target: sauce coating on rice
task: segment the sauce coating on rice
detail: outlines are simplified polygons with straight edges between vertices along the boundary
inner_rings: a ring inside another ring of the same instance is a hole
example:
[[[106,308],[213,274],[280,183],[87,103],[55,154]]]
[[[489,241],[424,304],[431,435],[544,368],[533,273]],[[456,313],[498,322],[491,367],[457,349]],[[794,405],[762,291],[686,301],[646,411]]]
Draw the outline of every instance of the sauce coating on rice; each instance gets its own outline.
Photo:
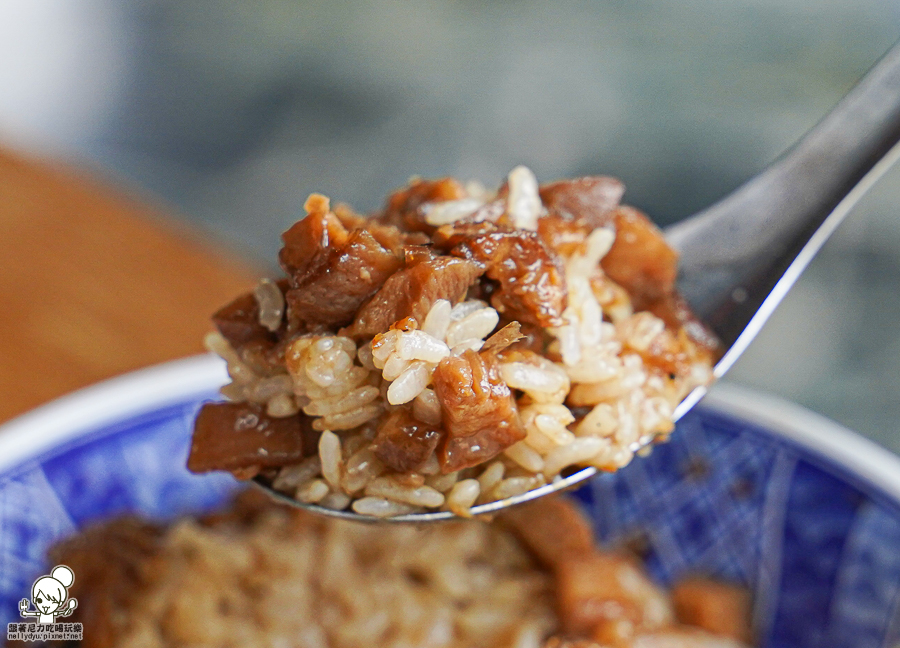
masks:
[[[383,210],[367,218],[314,193],[306,203],[307,216],[285,232],[279,258],[286,277],[266,281],[217,312],[206,345],[226,359],[232,381],[222,392],[232,403],[207,404],[197,421],[189,466],[194,471],[228,470],[240,478],[257,477],[300,501],[385,516],[440,508],[467,516],[470,506],[516,495],[553,481],[570,469],[587,466],[613,471],[629,463],[637,447],[670,434],[674,408],[693,388],[709,383],[717,344],[676,293],[677,256],[645,214],[619,203],[625,188],[609,177],[588,177],[539,185],[530,170],[518,166],[496,192],[452,180],[417,180],[389,197]],[[259,424],[245,424],[251,409]]]
[[[646,648],[670,646],[741,648],[750,643],[750,598],[746,589],[693,575],[676,584],[671,592],[651,581],[640,562],[626,553],[596,549],[590,526],[574,505],[562,498],[549,498],[505,513],[492,525],[461,521],[423,528],[406,525],[369,525],[328,519],[275,504],[256,491],[244,493],[229,511],[199,519],[182,519],[165,527],[131,518],[104,522],[60,543],[49,552],[51,560],[71,567],[79,576],[72,589],[85,630],[82,645],[100,648],[139,646],[143,648],[281,646],[293,648],[397,648],[415,646],[434,648]]]

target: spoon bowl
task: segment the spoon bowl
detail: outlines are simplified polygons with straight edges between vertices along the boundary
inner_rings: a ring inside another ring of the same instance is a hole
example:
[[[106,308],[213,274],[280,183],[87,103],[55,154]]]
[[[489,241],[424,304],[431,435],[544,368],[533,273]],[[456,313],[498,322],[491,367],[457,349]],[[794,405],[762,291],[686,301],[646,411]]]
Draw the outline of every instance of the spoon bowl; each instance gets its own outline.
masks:
[[[667,242],[680,253],[678,289],[696,315],[717,335],[725,351],[713,369],[714,378],[721,378],[746,349],[811,260],[864,193],[900,156],[900,44],[894,46],[816,126],[769,167],[714,205],[666,230]],[[362,521],[427,522],[454,519],[456,515],[448,511],[415,513],[387,518],[376,518],[299,502],[273,489],[264,479],[257,477],[254,483],[279,501],[329,516]],[[597,469],[589,466],[524,494],[472,507],[472,515],[484,515],[573,487],[599,473]],[[706,393],[707,387],[697,387],[675,409],[673,419],[678,422]],[[645,437],[630,448],[636,452],[653,443],[654,437]]]

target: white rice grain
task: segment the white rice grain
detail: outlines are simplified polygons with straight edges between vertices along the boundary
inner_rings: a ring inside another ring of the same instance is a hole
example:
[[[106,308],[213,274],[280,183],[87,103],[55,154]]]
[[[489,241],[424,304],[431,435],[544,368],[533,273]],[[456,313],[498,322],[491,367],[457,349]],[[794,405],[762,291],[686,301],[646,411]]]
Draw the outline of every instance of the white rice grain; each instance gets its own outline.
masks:
[[[414,398],[412,409],[414,417],[428,424],[437,426],[441,424],[442,418],[442,414],[439,401],[436,394],[433,389],[425,388]]]
[[[431,363],[437,363],[450,355],[450,348],[445,342],[423,331],[417,330],[401,334],[394,353],[404,360],[420,360]]]
[[[340,489],[341,473],[342,468],[341,445],[340,438],[335,434],[329,430],[324,430],[320,437],[318,446],[319,456],[321,460],[321,466],[322,474],[331,487],[335,489]]]
[[[451,490],[453,486],[457,483],[459,476],[459,471],[446,474],[439,474],[426,478],[426,484],[438,491],[444,493]]]
[[[492,500],[501,500],[517,496],[541,486],[545,484],[546,482],[541,474],[529,477],[510,477],[502,480],[492,489],[490,494]]]
[[[267,415],[276,418],[284,418],[293,416],[299,412],[299,408],[293,397],[290,393],[281,393],[272,397],[266,404],[266,411]]]
[[[326,416],[355,410],[367,405],[379,397],[380,393],[379,389],[371,385],[367,385],[352,390],[338,397],[318,399],[303,408],[305,413],[312,416]]]
[[[412,513],[418,511],[417,507],[412,506],[389,500],[379,497],[364,497],[353,502],[351,507],[357,514],[381,518],[393,517]]]
[[[407,403],[419,396],[429,383],[434,367],[422,361],[413,361],[405,371],[392,382],[387,391],[387,401],[393,405],[399,405]]]
[[[341,482],[342,490],[347,493],[355,493],[364,489],[369,482],[384,472],[386,468],[369,447],[365,446],[351,455],[346,461],[343,476]]]
[[[505,473],[505,467],[503,463],[499,461],[493,461],[477,478],[480,484],[482,494],[486,493],[492,490],[503,477]]]
[[[382,407],[380,403],[373,403],[357,409],[346,412],[340,412],[326,415],[313,421],[313,428],[317,430],[351,430],[373,419],[381,413]]]
[[[609,446],[609,440],[590,437],[579,437],[568,445],[557,448],[545,457],[545,465],[543,473],[548,480],[558,475],[565,468],[572,465],[587,463],[596,455]]]
[[[298,501],[306,503],[318,503],[329,494],[330,490],[329,485],[324,481],[320,479],[312,479],[298,487],[294,496]]]
[[[384,477],[380,477],[371,481],[366,487],[365,492],[367,496],[381,497],[393,501],[426,508],[438,508],[444,504],[445,499],[442,493],[426,485],[415,487],[402,486],[392,479]]]
[[[452,307],[449,301],[445,299],[438,299],[432,306],[423,323],[421,330],[439,340],[444,340],[449,326]]]
[[[544,467],[544,461],[541,455],[523,441],[520,441],[511,446],[504,451],[504,454],[520,466],[529,471],[537,473],[542,471]]]
[[[421,207],[426,222],[430,225],[437,227],[455,222],[470,215],[484,204],[480,199],[469,197],[460,199],[440,202],[425,203]]]
[[[352,498],[347,494],[340,492],[331,492],[319,501],[318,504],[322,507],[337,511],[344,510],[350,505]]]
[[[304,483],[321,474],[321,463],[318,456],[313,456],[305,459],[297,464],[281,468],[278,474],[272,483],[272,487],[278,491],[288,492],[294,490]]]
[[[533,172],[525,166],[516,166],[508,175],[508,185],[509,191],[507,201],[507,212],[517,228],[536,231],[538,219],[543,209],[538,190],[538,182]]]
[[[483,340],[488,334],[492,332],[499,322],[499,315],[494,308],[483,308],[475,311],[463,318],[450,324],[446,336],[446,344],[452,348],[465,341],[473,339]]]
[[[279,329],[284,318],[285,306],[285,301],[284,296],[277,284],[270,279],[265,278],[260,280],[254,290],[254,296],[259,306],[259,315],[258,320],[261,325],[273,332]]]
[[[466,479],[456,483],[450,491],[446,499],[448,509],[456,515],[463,517],[472,517],[470,509],[475,503],[480,495],[481,489],[480,483],[475,479]]]

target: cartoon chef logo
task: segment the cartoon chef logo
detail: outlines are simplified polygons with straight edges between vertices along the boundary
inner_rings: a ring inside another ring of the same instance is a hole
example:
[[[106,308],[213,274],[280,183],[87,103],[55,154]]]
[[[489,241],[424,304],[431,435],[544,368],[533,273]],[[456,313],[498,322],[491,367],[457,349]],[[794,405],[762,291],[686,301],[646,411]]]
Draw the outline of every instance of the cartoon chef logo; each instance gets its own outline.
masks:
[[[38,617],[38,624],[52,624],[56,622],[56,618],[70,616],[77,606],[77,599],[68,599],[68,588],[74,583],[74,573],[70,568],[64,565],[58,565],[51,571],[50,575],[40,577],[34,583],[32,589],[32,603],[35,609],[29,610],[28,599],[21,599],[19,606],[21,617]]]

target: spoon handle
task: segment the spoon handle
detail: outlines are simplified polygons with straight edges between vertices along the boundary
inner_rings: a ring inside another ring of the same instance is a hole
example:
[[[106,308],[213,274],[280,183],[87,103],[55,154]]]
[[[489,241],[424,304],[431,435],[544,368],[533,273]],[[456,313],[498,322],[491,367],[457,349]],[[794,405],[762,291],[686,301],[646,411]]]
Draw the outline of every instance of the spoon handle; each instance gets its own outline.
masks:
[[[772,165],[724,199],[667,231],[668,241],[681,253],[679,288],[697,314],[714,329],[728,350],[715,369],[720,377],[748,345],[804,269],[859,198],[900,155],[900,55],[900,44],[896,44],[816,126]]]

